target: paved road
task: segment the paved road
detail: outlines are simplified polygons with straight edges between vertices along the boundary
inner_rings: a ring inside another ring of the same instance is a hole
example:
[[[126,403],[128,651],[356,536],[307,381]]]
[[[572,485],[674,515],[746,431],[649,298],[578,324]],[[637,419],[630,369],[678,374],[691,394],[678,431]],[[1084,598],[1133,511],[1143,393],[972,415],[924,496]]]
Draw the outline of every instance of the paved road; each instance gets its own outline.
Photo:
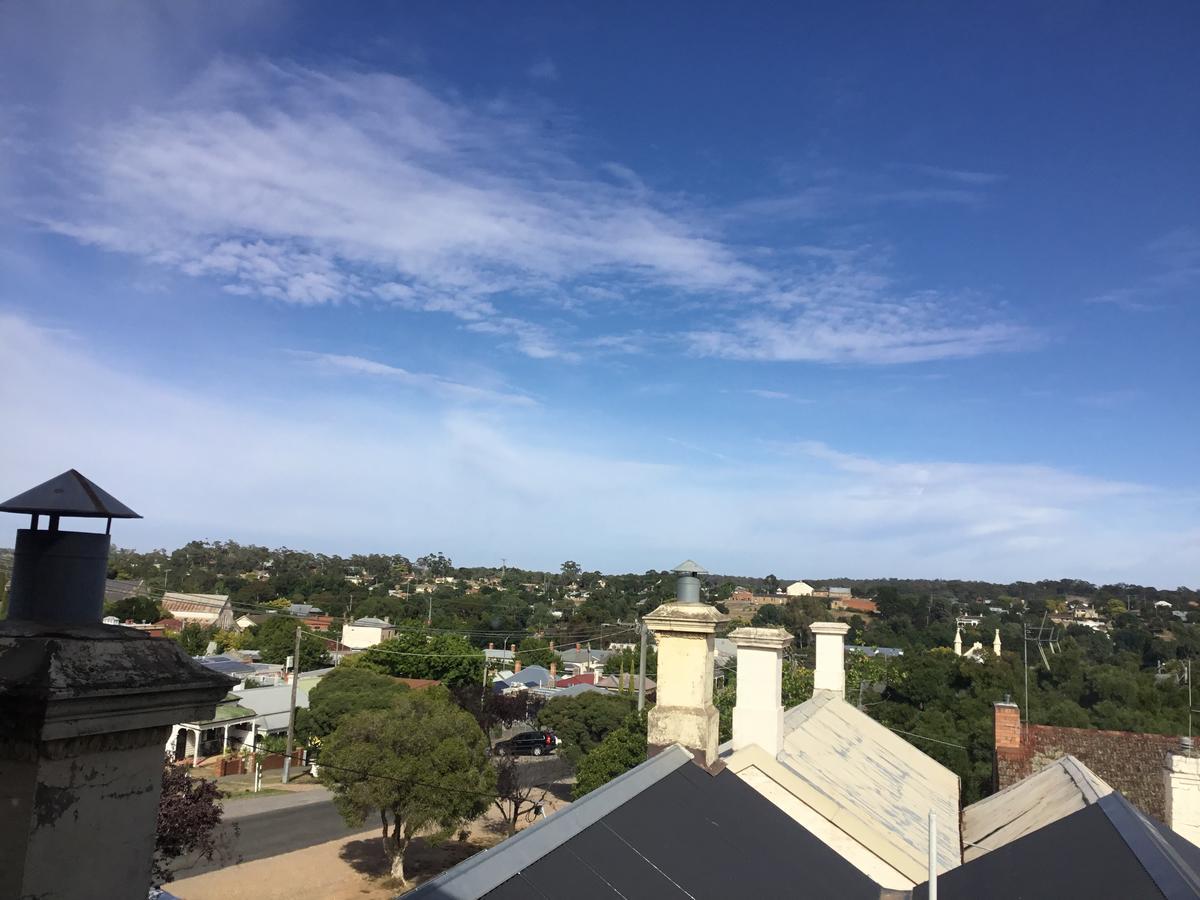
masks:
[[[231,802],[227,807],[226,821],[220,827],[229,837],[235,856],[225,864],[255,860],[315,845],[356,833],[379,833],[376,825],[370,822],[364,828],[349,828],[329,800],[301,795],[291,805],[247,814],[238,809],[239,803],[253,804],[284,800],[289,798],[269,797]],[[188,877],[224,867],[219,859],[211,861],[184,858],[175,868],[176,878]],[[238,836],[231,837],[234,825],[238,827]]]

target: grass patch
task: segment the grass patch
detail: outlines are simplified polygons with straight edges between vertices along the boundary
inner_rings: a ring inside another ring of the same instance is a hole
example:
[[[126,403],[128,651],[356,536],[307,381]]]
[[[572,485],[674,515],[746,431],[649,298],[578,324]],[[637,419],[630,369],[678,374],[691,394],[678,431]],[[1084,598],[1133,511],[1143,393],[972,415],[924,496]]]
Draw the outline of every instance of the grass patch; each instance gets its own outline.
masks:
[[[226,800],[286,794],[291,792],[285,790],[273,788],[264,788],[256,792],[249,789],[241,789],[222,792],[222,799]]]

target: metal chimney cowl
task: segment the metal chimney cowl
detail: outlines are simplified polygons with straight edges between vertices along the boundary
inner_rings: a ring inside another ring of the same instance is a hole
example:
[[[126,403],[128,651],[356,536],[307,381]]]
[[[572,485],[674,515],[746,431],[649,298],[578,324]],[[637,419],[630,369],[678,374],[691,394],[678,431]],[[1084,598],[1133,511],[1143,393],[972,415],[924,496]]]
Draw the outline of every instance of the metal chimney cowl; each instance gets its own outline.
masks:
[[[141,517],[136,513],[76,471],[72,469],[0,504],[0,512],[22,513],[31,515],[31,527],[17,531],[9,598],[9,620],[69,624],[99,624],[103,613],[104,592],[110,543],[111,519]],[[106,518],[109,526],[103,534],[59,530],[60,517]],[[41,516],[47,516],[48,528],[38,529]]]
[[[700,603],[700,580],[698,576],[709,574],[706,570],[689,558],[671,570],[678,575],[676,590],[676,602],[683,603]]]

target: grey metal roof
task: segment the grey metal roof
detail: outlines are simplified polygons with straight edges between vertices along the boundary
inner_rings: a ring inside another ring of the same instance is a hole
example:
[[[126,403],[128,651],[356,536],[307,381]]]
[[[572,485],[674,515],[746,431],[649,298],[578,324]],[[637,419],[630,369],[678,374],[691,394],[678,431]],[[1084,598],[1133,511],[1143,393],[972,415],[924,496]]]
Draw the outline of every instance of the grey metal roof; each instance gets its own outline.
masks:
[[[568,897],[574,900],[675,900],[710,900],[745,897],[836,898],[840,900],[877,900],[880,889],[868,878],[728,770],[713,775],[690,762],[691,755],[677,744],[512,838],[468,860],[407,896],[428,900],[527,900],[531,898]]]
[[[208,668],[232,676],[240,676],[253,675],[256,671],[254,666],[225,655],[197,657],[197,661]]]
[[[138,514],[99,487],[73,468],[0,504],[0,511],[16,513],[41,514],[80,517],[121,518],[142,518]]]
[[[1112,788],[1073,756],[1064,756],[1048,766],[1001,791],[966,807],[962,814],[964,851],[964,863],[992,851],[1098,801],[1112,792]]]
[[[391,627],[389,622],[373,617],[364,617],[358,619],[351,623],[353,626],[374,627]]]
[[[1200,898],[1200,849],[1167,827],[1143,815],[1115,790],[1089,805],[938,877],[938,895],[949,900],[1008,900],[1017,896],[1023,900],[1060,900],[1067,897],[1142,898]],[[928,897],[928,885],[918,885],[912,893],[915,900]]]

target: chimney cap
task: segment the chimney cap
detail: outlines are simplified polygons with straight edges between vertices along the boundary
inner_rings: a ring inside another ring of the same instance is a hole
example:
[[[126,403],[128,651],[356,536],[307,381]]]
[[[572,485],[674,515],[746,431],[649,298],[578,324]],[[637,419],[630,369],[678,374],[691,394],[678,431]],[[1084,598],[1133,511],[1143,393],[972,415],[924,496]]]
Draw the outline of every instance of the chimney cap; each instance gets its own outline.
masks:
[[[709,574],[705,569],[693,560],[687,559],[676,566],[672,571],[674,574],[689,575],[705,575]]]
[[[38,515],[101,518],[142,518],[138,514],[112,496],[73,468],[0,504],[0,511]]]

